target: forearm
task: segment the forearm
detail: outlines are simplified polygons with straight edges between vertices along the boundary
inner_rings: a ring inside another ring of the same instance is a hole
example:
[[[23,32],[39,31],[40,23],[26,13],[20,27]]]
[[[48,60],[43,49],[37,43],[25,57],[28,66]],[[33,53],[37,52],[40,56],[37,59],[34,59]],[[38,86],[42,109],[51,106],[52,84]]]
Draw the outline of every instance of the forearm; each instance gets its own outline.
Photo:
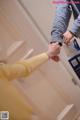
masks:
[[[26,68],[24,69],[27,69],[29,74],[36,69],[41,65],[46,62],[49,58],[48,54],[46,53],[48,52],[44,53],[43,53],[33,57],[27,60],[25,60],[18,63],[22,65]]]
[[[6,79],[10,80],[17,79],[21,77],[28,77],[26,76],[30,75],[30,73],[40,66],[42,64],[48,60],[49,58],[47,54],[48,53],[43,53],[39,55],[38,55],[27,60],[21,61],[15,64],[10,64],[12,65],[6,64],[4,64],[0,66],[0,78],[2,79]]]
[[[51,37],[53,38],[51,38],[53,42],[58,41],[59,42],[63,42],[63,40],[61,36],[62,36],[62,35],[67,29],[71,15],[71,11],[68,4],[64,3],[66,4],[61,4],[57,5],[56,13],[53,25],[51,33]]]
[[[80,14],[76,20],[75,20],[71,29],[70,30],[75,36],[80,37]]]

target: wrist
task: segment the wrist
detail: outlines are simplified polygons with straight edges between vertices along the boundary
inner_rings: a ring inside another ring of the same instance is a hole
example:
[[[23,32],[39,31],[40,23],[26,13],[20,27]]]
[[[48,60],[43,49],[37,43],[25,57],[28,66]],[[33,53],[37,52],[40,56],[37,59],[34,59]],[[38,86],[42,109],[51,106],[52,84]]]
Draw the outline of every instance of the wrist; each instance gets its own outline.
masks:
[[[59,46],[60,44],[60,48],[62,46],[62,42],[57,42],[51,41],[50,44],[57,43],[58,43]]]
[[[71,31],[69,31],[73,37],[75,36],[76,37],[75,33],[74,33]]]
[[[49,51],[46,52],[46,53],[48,57],[48,59],[51,59],[51,55]]]

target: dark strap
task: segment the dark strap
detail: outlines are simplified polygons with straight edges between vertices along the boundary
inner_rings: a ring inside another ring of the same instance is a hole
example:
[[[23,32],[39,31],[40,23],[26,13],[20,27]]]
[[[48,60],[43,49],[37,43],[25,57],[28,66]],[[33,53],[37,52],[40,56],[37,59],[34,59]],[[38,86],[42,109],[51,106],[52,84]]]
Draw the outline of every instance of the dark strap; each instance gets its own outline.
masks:
[[[76,0],[70,0],[72,4],[73,7],[79,16],[80,12],[80,4],[76,2],[80,2],[79,0],[74,1]]]
[[[58,45],[62,46],[62,43],[60,42],[58,42]],[[56,42],[50,42],[50,44],[54,43]]]
[[[73,42],[74,43],[74,47],[78,52],[80,49],[80,47],[76,39],[75,38]]]
[[[72,8],[73,11],[73,14],[75,19],[78,17],[78,15],[80,14],[80,4],[78,3],[77,2],[80,2],[79,0],[76,0],[76,1],[75,0],[67,0],[72,4],[70,4]],[[76,3],[75,2],[76,2]]]

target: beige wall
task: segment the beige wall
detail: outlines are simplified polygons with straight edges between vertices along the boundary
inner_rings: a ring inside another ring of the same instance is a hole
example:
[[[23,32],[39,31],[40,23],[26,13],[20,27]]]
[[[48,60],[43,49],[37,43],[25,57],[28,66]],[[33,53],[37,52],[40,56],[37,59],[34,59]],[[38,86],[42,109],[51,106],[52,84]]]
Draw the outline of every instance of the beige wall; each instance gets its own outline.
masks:
[[[53,6],[52,1],[54,0],[34,0],[34,2],[33,2],[30,0],[18,0],[21,1],[22,5],[24,6],[25,10],[28,10],[30,16],[31,15],[33,19],[34,21],[35,19],[35,22],[41,31],[42,31],[43,35],[45,35],[48,41],[49,41],[50,37],[50,32],[52,24],[52,20],[54,19],[55,11],[55,3]],[[62,71],[66,71],[63,69],[65,69],[63,65],[60,64],[61,69],[61,73],[58,73],[56,71],[55,78],[55,84],[57,81],[57,85],[59,85],[61,90],[65,92],[65,95],[69,95],[71,99],[72,102],[75,103],[75,104],[77,107],[79,111],[80,109],[79,103],[80,99],[79,95],[80,93],[80,88],[79,88],[73,84],[71,80],[70,81],[68,77],[67,79],[68,75],[67,74],[65,75],[66,74]],[[63,50],[62,51],[62,56],[61,54],[62,58],[60,59],[64,59],[65,62],[66,60],[66,56]],[[73,19],[72,17],[70,24],[70,28],[71,27]],[[58,63],[55,67],[56,70],[57,66],[58,65],[60,65]],[[59,70],[59,66],[58,67],[58,72]],[[59,77],[58,79],[57,74]],[[59,74],[61,75],[60,77],[59,75]],[[61,77],[62,75],[63,79]],[[76,76],[75,78],[77,79]],[[68,64],[67,65],[68,67]],[[69,70],[69,67],[68,68]],[[68,72],[69,74],[69,71]],[[57,77],[57,80],[56,78]],[[59,79],[60,78],[60,81]],[[80,85],[80,82],[79,83]]]

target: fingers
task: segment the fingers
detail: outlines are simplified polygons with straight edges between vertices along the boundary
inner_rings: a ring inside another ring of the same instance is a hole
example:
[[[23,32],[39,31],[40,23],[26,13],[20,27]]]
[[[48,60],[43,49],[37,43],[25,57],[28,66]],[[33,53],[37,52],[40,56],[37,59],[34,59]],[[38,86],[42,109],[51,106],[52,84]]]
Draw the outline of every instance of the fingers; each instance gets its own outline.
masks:
[[[50,58],[57,62],[58,60],[59,62],[59,57],[57,55],[60,53],[61,47],[58,42],[50,44],[49,45],[48,52],[49,58]]]
[[[58,42],[50,44],[49,45],[48,52],[49,58],[50,58],[55,61],[58,62],[60,59],[58,55],[59,55],[61,48],[62,44],[58,44],[60,43]],[[70,45],[68,44],[72,41],[71,40],[74,36],[70,31],[66,31],[63,35],[64,42],[66,45]]]
[[[66,45],[70,45],[69,44],[74,36],[70,31],[66,31],[63,35],[64,42]]]
[[[64,42],[67,46],[68,45],[70,44],[71,40],[67,38],[67,40],[65,37]]]
[[[50,44],[49,43],[49,47],[55,54],[59,54],[60,52],[61,47],[58,42]]]

